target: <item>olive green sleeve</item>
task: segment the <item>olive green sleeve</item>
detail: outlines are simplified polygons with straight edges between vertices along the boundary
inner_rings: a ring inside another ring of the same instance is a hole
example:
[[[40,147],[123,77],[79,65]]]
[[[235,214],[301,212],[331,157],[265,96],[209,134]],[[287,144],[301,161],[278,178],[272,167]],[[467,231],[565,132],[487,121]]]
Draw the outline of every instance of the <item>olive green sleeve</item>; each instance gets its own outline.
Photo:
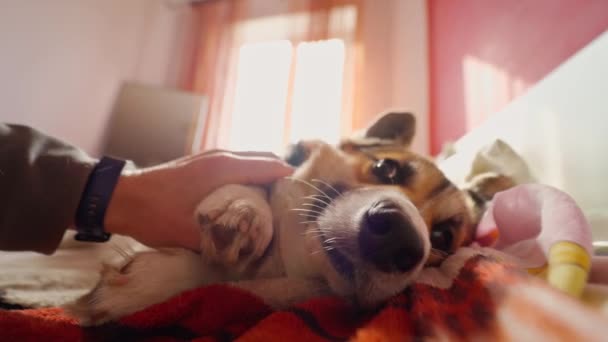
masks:
[[[96,161],[81,150],[54,138],[45,135],[31,128],[18,125],[9,125],[0,123],[0,250],[29,250],[49,254],[53,253],[58,246],[66,229],[72,225],[77,207],[88,177]]]

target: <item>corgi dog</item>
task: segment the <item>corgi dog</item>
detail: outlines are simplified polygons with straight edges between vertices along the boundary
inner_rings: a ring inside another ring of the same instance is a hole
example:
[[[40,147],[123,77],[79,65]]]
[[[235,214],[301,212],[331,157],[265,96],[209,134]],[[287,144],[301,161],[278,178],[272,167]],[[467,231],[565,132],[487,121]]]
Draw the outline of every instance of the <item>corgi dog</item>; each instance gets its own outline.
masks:
[[[117,319],[165,300],[183,291],[210,284],[224,283],[250,291],[275,308],[283,308],[295,302],[322,295],[340,296],[363,308],[374,308],[404,289],[412,282],[423,267],[436,265],[459,247],[470,243],[484,206],[494,193],[513,185],[501,175],[485,175],[481,181],[462,190],[447,179],[432,161],[407,149],[415,133],[415,116],[409,113],[392,112],[381,116],[360,134],[344,140],[336,146],[319,141],[303,141],[293,146],[285,161],[298,167],[292,177],[278,180],[267,189],[237,184],[222,186],[201,201],[192,217],[199,222],[201,231],[201,253],[175,248],[141,251],[130,256],[120,266],[104,266],[99,282],[92,291],[65,308],[84,325],[96,325]]]

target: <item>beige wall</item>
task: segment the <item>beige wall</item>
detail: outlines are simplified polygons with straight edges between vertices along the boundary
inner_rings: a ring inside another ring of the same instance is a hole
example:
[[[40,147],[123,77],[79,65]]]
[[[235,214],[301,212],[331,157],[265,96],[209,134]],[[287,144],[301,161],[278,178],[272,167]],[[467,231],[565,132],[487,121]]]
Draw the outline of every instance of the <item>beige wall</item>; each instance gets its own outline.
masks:
[[[48,1],[26,0],[2,0],[0,6],[0,121],[28,124],[78,145],[93,154],[98,154],[103,141],[104,133],[117,91],[124,79],[159,85],[174,86],[180,83],[186,62],[183,58],[184,46],[188,39],[187,30],[192,18],[188,7],[168,7],[165,0],[60,0]]]

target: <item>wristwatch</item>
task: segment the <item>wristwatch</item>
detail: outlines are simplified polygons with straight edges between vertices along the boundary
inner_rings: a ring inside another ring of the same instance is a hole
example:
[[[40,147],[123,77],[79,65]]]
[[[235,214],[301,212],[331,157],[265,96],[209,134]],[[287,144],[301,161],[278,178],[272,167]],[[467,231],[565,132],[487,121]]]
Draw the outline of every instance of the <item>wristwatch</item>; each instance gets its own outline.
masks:
[[[77,231],[75,239],[79,241],[94,242],[105,242],[109,240],[111,235],[104,230],[104,220],[106,211],[115,187],[119,179],[126,162],[123,160],[107,157],[103,157],[94,168],[89,176],[78,207],[75,218],[75,224]]]

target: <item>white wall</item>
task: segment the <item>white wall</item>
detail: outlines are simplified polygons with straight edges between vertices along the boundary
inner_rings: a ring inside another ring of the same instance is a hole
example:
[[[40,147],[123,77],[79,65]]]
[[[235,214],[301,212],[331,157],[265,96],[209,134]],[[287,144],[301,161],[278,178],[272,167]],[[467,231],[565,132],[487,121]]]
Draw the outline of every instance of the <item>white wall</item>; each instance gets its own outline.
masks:
[[[187,31],[192,16],[188,7],[170,8],[161,0],[60,0],[48,1],[26,0],[1,0],[0,5],[0,120],[7,122],[25,123],[76,144],[95,156],[100,151],[105,129],[117,92],[123,80],[134,80],[152,84],[175,86],[179,81],[183,56],[175,51],[181,51],[188,38]]]
[[[525,158],[539,182],[552,185],[564,190],[574,197],[588,215],[594,228],[595,239],[608,240],[608,92],[608,31],[597,38],[503,110],[489,118],[486,122],[458,141],[456,145],[459,154],[447,160],[445,166],[449,170],[465,170],[462,166],[467,165],[475,151],[497,138],[503,139]],[[464,173],[453,172],[450,176],[458,181],[465,177]]]

